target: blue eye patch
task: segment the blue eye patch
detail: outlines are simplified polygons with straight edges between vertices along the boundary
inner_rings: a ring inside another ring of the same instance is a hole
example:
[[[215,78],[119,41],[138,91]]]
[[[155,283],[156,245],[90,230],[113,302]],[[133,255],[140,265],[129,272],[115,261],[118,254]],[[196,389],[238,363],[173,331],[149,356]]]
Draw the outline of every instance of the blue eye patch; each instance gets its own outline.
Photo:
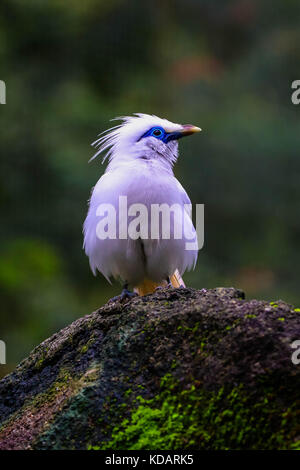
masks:
[[[159,126],[155,126],[150,129],[144,134],[143,134],[139,140],[143,138],[150,137],[154,137],[158,139],[163,141],[164,143],[168,143],[169,141],[178,139],[178,138],[182,137],[182,133],[178,132],[167,133],[163,128]]]

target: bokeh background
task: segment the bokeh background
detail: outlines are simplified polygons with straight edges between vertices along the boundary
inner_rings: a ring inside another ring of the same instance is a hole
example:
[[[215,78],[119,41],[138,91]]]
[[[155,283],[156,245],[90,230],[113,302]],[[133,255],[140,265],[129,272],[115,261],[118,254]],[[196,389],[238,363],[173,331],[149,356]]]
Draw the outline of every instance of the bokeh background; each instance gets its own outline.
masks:
[[[203,134],[180,141],[181,156],[174,171],[195,203],[205,203],[205,243],[195,271],[185,276],[186,283],[196,288],[222,286],[234,286],[244,289],[248,298],[283,299],[299,307],[300,239],[299,197],[300,165],[299,155],[300,141],[299,122],[300,108],[291,103],[291,82],[300,78],[300,4],[298,0],[213,1],[209,0],[69,0],[2,0],[0,6],[0,77],[7,85],[7,104],[0,106],[0,146],[1,156],[0,189],[1,220],[0,275],[1,306],[0,337],[7,345],[7,366],[0,366],[1,375],[11,370],[41,341],[73,320],[96,309],[121,288],[117,285],[109,286],[101,276],[93,277],[82,249],[82,225],[91,188],[104,171],[100,159],[88,164],[88,159],[94,154],[90,144],[100,132],[110,126],[109,118],[136,112],[153,113],[177,122],[192,123],[203,128]]]

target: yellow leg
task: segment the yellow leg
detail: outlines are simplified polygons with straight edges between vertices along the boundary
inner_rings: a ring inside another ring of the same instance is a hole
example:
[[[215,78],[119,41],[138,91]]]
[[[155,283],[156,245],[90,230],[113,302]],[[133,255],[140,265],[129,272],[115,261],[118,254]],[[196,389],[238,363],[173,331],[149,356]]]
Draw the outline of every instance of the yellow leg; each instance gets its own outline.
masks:
[[[170,278],[172,285],[172,286],[176,288],[181,287],[186,287],[184,282],[181,276],[180,275],[179,271],[176,268],[176,270],[172,276]]]
[[[154,292],[157,287],[162,287],[167,286],[167,281],[163,281],[162,283],[156,283],[152,281],[148,280],[144,280],[143,283],[142,283],[134,288],[134,292],[141,296],[149,294]],[[171,283],[174,288],[182,287],[186,287],[185,286],[184,282],[178,271],[177,269],[172,276],[170,276]]]

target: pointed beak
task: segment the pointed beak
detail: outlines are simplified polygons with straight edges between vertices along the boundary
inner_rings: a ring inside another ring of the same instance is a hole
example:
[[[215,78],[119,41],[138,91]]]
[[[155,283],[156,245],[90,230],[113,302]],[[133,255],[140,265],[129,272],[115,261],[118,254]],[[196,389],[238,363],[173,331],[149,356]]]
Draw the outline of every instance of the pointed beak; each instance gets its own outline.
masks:
[[[179,131],[182,136],[186,136],[191,135],[195,133],[201,132],[202,130],[202,129],[193,125],[189,125],[189,124],[187,125],[183,125],[181,131]]]

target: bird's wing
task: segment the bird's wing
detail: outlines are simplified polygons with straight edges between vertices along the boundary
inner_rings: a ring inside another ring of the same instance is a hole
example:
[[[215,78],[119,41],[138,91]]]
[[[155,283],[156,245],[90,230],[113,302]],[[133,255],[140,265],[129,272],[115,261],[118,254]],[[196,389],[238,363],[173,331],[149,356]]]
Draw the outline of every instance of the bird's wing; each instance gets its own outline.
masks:
[[[188,195],[183,187],[177,179],[176,178],[176,183],[178,190],[180,193],[182,201],[182,203],[185,207],[185,209],[189,216],[191,217],[192,208],[191,203],[191,201]]]
[[[192,212],[192,207],[190,199],[183,187],[178,180],[174,178],[177,190],[179,194],[179,198],[181,202],[184,207],[186,215],[186,224],[190,231],[196,235],[195,230],[193,226],[191,218]],[[156,288],[161,287],[166,287],[168,282],[164,281],[158,284],[152,281],[146,279],[144,282],[135,287],[134,290],[138,295],[146,295],[155,291]],[[178,269],[177,268],[170,278],[171,283],[174,288],[185,287],[185,284]],[[197,250],[187,252],[187,257],[189,260],[187,264],[188,269],[194,268],[197,260]]]

